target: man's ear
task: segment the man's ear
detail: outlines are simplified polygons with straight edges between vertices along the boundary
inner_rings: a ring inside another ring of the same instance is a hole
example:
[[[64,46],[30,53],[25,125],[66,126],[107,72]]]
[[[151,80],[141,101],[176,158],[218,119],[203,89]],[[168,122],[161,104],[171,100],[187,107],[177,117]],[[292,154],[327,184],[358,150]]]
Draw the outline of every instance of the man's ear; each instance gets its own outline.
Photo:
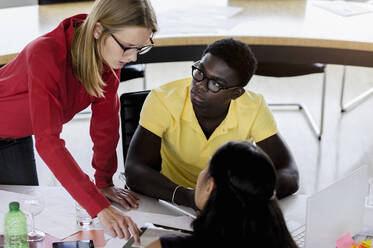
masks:
[[[244,95],[245,90],[242,88],[239,88],[235,89],[232,93],[232,100],[234,100],[241,96],[243,93]]]
[[[93,33],[94,37],[96,40],[99,39],[102,33],[103,29],[103,27],[100,22],[97,22],[94,27]]]

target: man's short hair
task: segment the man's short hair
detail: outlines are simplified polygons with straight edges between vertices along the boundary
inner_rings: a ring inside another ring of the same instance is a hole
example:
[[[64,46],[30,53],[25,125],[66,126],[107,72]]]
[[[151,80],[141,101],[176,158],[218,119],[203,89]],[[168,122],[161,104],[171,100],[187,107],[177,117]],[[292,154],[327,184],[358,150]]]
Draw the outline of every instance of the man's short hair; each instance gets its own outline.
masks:
[[[250,47],[246,44],[241,41],[230,38],[227,38],[218,40],[207,46],[203,53],[203,56],[208,53],[220,58],[232,69],[236,72],[240,80],[240,85],[243,87],[247,85],[254,73],[256,69],[257,65],[257,61]]]

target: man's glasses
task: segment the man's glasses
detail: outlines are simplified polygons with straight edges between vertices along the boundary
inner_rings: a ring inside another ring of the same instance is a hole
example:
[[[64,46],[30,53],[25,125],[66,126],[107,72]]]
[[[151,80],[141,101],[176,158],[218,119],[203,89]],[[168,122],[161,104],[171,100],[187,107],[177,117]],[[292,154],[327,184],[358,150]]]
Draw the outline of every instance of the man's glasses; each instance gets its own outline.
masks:
[[[227,87],[223,86],[223,84],[219,82],[215,79],[212,79],[208,78],[202,70],[196,66],[199,61],[196,64],[192,65],[192,76],[195,81],[199,83],[205,80],[206,79],[207,80],[206,85],[207,83],[207,89],[212,92],[214,93],[218,93],[220,90],[224,90],[238,87],[240,86]]]
[[[152,47],[154,47],[154,43],[151,36],[149,39],[151,44],[140,47],[132,46],[125,46],[121,44],[113,34],[110,35],[113,37],[113,38],[121,48],[123,50],[123,54],[124,53],[128,50],[134,49],[138,51],[136,52],[141,55],[146,53],[151,50]]]

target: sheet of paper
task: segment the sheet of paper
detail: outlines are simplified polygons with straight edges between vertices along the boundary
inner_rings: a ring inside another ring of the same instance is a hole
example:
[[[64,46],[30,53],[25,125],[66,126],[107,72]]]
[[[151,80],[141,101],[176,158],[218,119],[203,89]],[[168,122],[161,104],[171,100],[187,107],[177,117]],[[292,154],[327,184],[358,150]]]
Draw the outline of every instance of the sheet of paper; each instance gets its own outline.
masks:
[[[191,226],[192,218],[185,216],[176,216],[160,214],[149,213],[136,210],[128,211],[124,213],[131,217],[139,227],[144,226],[145,223],[153,223],[176,228],[187,230],[192,230]],[[114,238],[106,233],[104,234],[106,242],[105,248],[112,248],[123,247],[126,242],[124,239]],[[147,240],[145,243],[149,243]]]
[[[165,235],[175,234],[176,235],[190,235],[179,231],[173,230],[164,229],[159,227],[154,226],[152,223],[147,223],[144,225],[142,225],[147,227],[147,230],[140,236],[141,245],[132,244],[131,247],[145,247],[162,236]],[[105,246],[107,248],[113,248],[122,247],[128,242],[124,240],[117,238],[110,238],[107,242]]]
[[[194,33],[216,33],[216,32],[228,30],[235,26],[237,23],[236,21],[231,19],[231,17],[242,11],[242,8],[235,7],[221,6],[215,6],[195,5],[188,8],[179,9],[175,9],[164,12],[158,15],[160,30],[160,32],[173,33],[189,34]]]
[[[174,227],[187,230],[192,230],[191,226],[190,225],[193,219],[187,216],[174,216],[161,214],[157,214],[139,211],[135,210],[137,211],[129,211],[125,213],[127,215],[131,217],[135,222],[138,226],[141,226],[148,222],[167,226]]]
[[[349,2],[343,1],[316,1],[312,3],[314,5],[341,16],[345,16],[346,17],[351,16],[368,13],[373,12],[373,9],[371,5],[364,3]]]

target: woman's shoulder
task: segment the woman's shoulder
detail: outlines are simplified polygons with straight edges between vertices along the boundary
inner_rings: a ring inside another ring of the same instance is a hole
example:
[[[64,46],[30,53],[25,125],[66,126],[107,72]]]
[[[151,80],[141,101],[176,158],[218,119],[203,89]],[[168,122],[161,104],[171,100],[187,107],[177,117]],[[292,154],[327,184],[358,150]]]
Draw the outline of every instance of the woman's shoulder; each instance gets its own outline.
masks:
[[[43,36],[38,38],[37,38],[27,45],[25,49],[29,56],[27,57],[31,57],[34,58],[35,56],[40,58],[51,57],[60,57],[57,55],[60,55],[63,49],[57,37],[47,37]]]
[[[28,44],[25,49],[28,54],[33,55],[40,57],[52,57],[61,60],[67,59],[68,51],[70,48],[71,42],[74,32],[74,26],[83,22],[86,17],[86,14],[80,14],[67,18],[59,23],[59,25],[49,32],[37,38]]]

